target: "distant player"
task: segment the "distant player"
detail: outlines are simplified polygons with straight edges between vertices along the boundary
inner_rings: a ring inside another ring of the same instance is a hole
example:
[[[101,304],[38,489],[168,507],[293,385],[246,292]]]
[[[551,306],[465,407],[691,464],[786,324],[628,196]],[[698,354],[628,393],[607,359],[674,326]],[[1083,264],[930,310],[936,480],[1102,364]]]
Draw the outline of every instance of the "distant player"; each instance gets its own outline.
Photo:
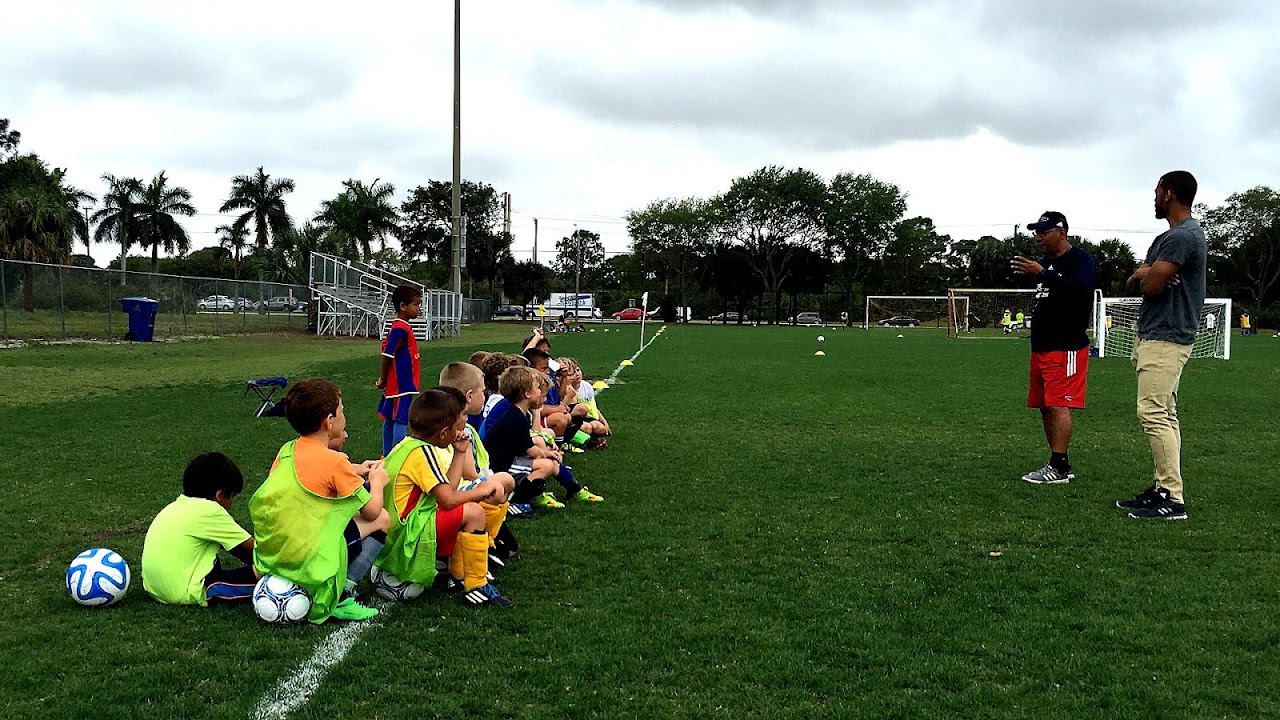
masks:
[[[1073,430],[1072,410],[1085,408],[1086,378],[1090,342],[1087,334],[1095,279],[1095,262],[1089,253],[1069,243],[1067,218],[1061,213],[1048,211],[1026,228],[1035,232],[1035,241],[1045,256],[1038,262],[1019,256],[1010,261],[1013,272],[1033,276],[1038,280],[1034,312],[1035,322],[1030,330],[1031,349],[1030,384],[1027,405],[1040,410],[1044,430],[1051,452],[1049,464],[1022,477],[1024,481],[1037,484],[1067,483],[1075,477],[1067,454]]]
[[[1216,335],[1216,314],[1211,312],[1206,315],[1205,320],[1205,327],[1209,334]]]
[[[422,295],[418,289],[410,286],[399,286],[391,293],[391,301],[396,310],[396,318],[383,340],[381,349],[382,359],[380,375],[375,384],[384,394],[377,413],[384,422],[383,435],[383,457],[389,455],[391,450],[407,433],[409,420],[408,416],[410,405],[420,389],[420,356],[414,331],[408,322],[420,316]]]
[[[1156,218],[1167,220],[1170,229],[1154,240],[1144,261],[1126,283],[1130,291],[1139,291],[1143,298],[1138,320],[1138,338],[1131,357],[1138,377],[1137,412],[1151,447],[1154,462],[1153,485],[1133,498],[1116,502],[1118,507],[1130,509],[1129,518],[1177,520],[1187,519],[1180,462],[1181,435],[1176,405],[1182,371],[1194,345],[1206,293],[1207,242],[1199,222],[1190,214],[1198,186],[1194,177],[1184,170],[1166,173],[1156,186],[1154,203]]]

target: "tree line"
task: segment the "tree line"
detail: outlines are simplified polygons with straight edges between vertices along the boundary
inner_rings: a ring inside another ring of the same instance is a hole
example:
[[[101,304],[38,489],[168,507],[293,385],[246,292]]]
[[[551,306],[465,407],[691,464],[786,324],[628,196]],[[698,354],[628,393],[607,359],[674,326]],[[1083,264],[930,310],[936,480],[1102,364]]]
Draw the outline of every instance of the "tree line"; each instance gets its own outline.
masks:
[[[767,166],[731,181],[724,192],[710,197],[660,199],[627,213],[628,251],[609,255],[597,233],[583,227],[558,240],[551,266],[513,258],[511,234],[504,229],[500,194],[488,183],[463,181],[461,191],[468,241],[464,284],[469,295],[523,304],[554,291],[581,289],[602,294],[600,305],[617,305],[646,291],[668,305],[693,306],[696,314],[730,309],[773,323],[805,310],[856,317],[865,295],[942,295],[951,287],[1017,287],[1026,282],[1008,272],[1011,256],[1038,254],[1031,236],[1016,232],[1004,237],[955,238],[939,231],[931,218],[907,215],[907,192],[870,174],[839,173],[828,180],[808,169]],[[92,259],[74,254],[76,245],[108,244],[120,248],[111,269],[149,261],[150,270],[181,274],[307,284],[312,251],[372,262],[433,287],[447,284],[451,249],[452,183],[432,180],[410,189],[398,204],[393,183],[350,179],[308,219],[298,223],[286,206],[295,181],[268,175],[263,167],[231,179],[227,195],[217,210],[231,220],[217,227],[218,246],[195,251],[180,219],[197,214],[191,193],[162,171],[149,179],[103,174],[101,197],[65,182],[65,171],[20,150],[21,134],[0,118],[0,257],[38,262],[92,264]],[[1267,316],[1280,284],[1280,193],[1264,186],[1231,195],[1221,206],[1197,208],[1209,238],[1209,294],[1234,298],[1261,320]],[[1139,262],[1127,244],[1116,238],[1092,242],[1073,236],[1072,242],[1092,252],[1098,266],[1098,286],[1108,295],[1123,295],[1123,283]],[[151,255],[130,256],[135,248]]]

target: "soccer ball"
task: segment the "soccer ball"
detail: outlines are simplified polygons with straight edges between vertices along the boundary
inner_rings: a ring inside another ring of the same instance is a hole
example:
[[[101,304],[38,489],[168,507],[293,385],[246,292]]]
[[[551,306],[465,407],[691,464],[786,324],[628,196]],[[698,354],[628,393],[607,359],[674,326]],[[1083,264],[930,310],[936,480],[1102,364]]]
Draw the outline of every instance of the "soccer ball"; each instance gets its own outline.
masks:
[[[66,573],[66,583],[69,594],[78,604],[89,607],[106,607],[118,602],[127,592],[130,583],[131,575],[128,565],[118,553],[104,548],[94,548],[75,556]]]
[[[414,582],[404,581],[375,565],[371,570],[370,579],[374,585],[375,593],[387,600],[394,601],[405,601],[412,600],[422,595],[425,589],[422,585]]]
[[[825,338],[823,335],[819,335],[817,338],[817,342],[821,343],[825,342]]]
[[[255,586],[252,596],[254,611],[261,620],[276,625],[287,625],[300,622],[306,618],[312,606],[312,599],[305,589],[286,579],[276,576],[264,575]]]

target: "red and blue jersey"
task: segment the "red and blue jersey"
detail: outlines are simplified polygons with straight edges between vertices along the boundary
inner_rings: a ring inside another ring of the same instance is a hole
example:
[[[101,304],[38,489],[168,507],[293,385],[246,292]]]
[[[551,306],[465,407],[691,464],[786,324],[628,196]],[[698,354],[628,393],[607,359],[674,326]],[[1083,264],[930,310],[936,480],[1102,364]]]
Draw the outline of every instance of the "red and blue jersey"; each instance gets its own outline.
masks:
[[[413,329],[405,320],[397,318],[382,341],[381,354],[392,359],[392,366],[387,378],[383,398],[379,406],[379,418],[407,425],[410,404],[420,390],[420,357]]]

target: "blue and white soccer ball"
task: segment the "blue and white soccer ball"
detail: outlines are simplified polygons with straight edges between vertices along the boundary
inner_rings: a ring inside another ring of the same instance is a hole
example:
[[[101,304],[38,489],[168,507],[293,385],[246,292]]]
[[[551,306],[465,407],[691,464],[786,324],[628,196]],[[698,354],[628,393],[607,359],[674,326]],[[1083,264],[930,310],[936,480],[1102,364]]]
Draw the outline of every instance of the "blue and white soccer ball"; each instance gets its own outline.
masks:
[[[402,580],[374,564],[370,574],[370,579],[374,587],[375,593],[387,600],[395,602],[412,600],[422,595],[425,590],[424,586],[414,582]]]
[[[252,597],[252,602],[255,612],[260,619],[268,623],[278,625],[286,625],[298,623],[306,619],[312,606],[312,599],[304,588],[284,578],[271,575],[263,575],[255,586]]]
[[[71,562],[66,575],[66,583],[69,594],[78,604],[89,607],[104,607],[112,605],[124,597],[130,584],[131,574],[128,565],[118,553],[104,548],[94,548],[81,553]]]

